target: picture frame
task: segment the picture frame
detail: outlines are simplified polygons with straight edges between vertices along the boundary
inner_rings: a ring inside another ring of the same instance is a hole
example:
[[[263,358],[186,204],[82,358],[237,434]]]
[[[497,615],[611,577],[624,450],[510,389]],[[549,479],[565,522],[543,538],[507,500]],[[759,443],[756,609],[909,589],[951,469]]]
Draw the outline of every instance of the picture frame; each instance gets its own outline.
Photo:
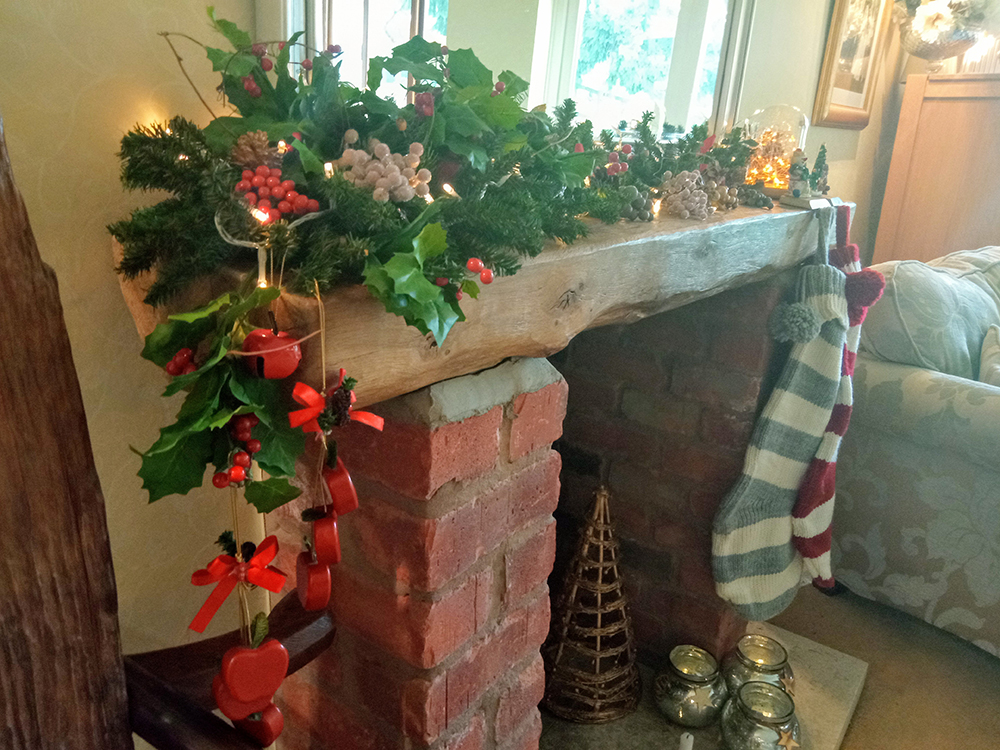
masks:
[[[863,129],[869,123],[875,89],[888,37],[893,0],[835,0],[813,113],[813,125],[851,129]]]

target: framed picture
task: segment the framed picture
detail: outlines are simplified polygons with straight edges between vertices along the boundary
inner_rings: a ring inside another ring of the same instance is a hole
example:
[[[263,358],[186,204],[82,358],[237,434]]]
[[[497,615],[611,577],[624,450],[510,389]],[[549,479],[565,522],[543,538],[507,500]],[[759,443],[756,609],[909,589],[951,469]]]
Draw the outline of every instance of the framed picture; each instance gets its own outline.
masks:
[[[861,129],[868,125],[874,91],[887,37],[892,5],[892,0],[835,0],[823,64],[813,114],[813,124],[819,126]]]

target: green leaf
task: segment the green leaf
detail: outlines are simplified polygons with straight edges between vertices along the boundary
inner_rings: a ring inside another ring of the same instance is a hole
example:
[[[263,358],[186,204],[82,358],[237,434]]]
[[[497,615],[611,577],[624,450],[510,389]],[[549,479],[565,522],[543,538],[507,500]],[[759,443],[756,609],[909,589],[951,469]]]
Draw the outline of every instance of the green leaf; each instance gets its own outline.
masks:
[[[469,136],[478,135],[490,129],[484,121],[476,114],[468,104],[458,103],[446,107],[442,112],[447,124],[447,131],[462,136]]]
[[[225,37],[237,50],[250,48],[252,44],[252,40],[249,34],[243,31],[233,22],[223,19],[215,19],[214,6],[208,6],[207,11],[214,28]]]
[[[253,504],[259,513],[268,513],[280,507],[301,495],[301,490],[293,486],[284,478],[273,477],[266,480],[253,482],[247,485],[244,492],[247,502]]]
[[[478,299],[480,288],[472,279],[467,279],[462,281],[461,287],[462,291],[473,299]]]
[[[210,319],[202,319],[189,323],[178,321],[170,321],[158,325],[146,338],[141,356],[159,366],[164,367],[173,357],[179,349],[186,347],[195,349],[203,338],[213,329],[214,325]]]
[[[248,52],[229,52],[216,48],[207,47],[206,50],[207,56],[212,63],[214,71],[240,78],[250,75],[259,65],[259,59],[254,55]]]
[[[191,433],[184,431],[177,439],[170,448],[144,454],[138,475],[143,479],[143,489],[148,490],[150,503],[171,494],[185,494],[192,489],[201,485],[205,470],[212,454],[212,436],[210,432],[204,431]],[[161,441],[166,428],[161,433]]]
[[[231,295],[227,292],[201,308],[185,313],[179,313],[168,316],[168,320],[186,322],[190,323],[208,317],[231,303]]]
[[[251,637],[251,648],[256,649],[261,645],[268,635],[269,631],[268,615],[263,612],[259,612],[253,619],[250,625]]]
[[[395,293],[410,296],[420,303],[426,303],[441,295],[441,288],[432,283],[424,274],[421,264],[414,254],[397,253],[390,261],[385,264],[385,270],[393,280]]]
[[[299,153],[304,171],[308,174],[315,174],[322,175],[325,173],[324,164],[302,141],[296,139],[292,141],[292,147]]]
[[[477,85],[493,87],[494,83],[493,74],[475,55],[471,49],[459,49],[449,51],[448,64],[450,72],[450,79],[453,84],[462,87]]]
[[[504,82],[505,86],[504,94],[509,96],[521,103],[523,95],[527,93],[529,86],[528,82],[510,71],[503,71],[498,75],[498,80]]]
[[[447,238],[447,232],[439,222],[427,225],[413,241],[414,254],[421,267],[429,259],[442,255],[448,249]]]

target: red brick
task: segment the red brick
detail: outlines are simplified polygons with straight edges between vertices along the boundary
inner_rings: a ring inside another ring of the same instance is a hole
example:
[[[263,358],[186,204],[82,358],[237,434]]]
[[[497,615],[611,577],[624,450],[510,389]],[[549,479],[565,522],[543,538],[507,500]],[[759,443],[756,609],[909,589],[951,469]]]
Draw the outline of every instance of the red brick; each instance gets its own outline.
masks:
[[[400,745],[399,739],[386,737],[376,729],[373,723],[348,706],[336,700],[301,677],[297,673],[286,678],[282,685],[277,702],[284,715],[286,726],[293,729],[282,733],[282,747],[297,750],[339,750],[346,747],[355,750],[396,750]]]
[[[532,710],[528,718],[513,738],[509,738],[501,744],[501,738],[497,736],[497,746],[503,750],[538,750],[542,727],[540,712],[537,708]]]
[[[519,547],[507,550],[504,555],[506,589],[504,599],[504,605],[509,606],[533,590],[546,579],[552,570],[556,546],[556,525],[553,519],[545,527]]]
[[[393,577],[402,584],[427,591],[437,589],[473,564],[481,547],[480,512],[473,501],[439,518],[421,518],[389,504],[377,496],[376,486],[362,480],[358,484],[360,499],[359,507],[345,522],[356,530],[364,556],[373,567]]]
[[[497,741],[501,743],[505,738],[513,736],[516,729],[533,710],[537,708],[543,697],[545,685],[545,673],[542,659],[540,654],[534,658],[529,666],[517,676],[512,685],[502,690],[499,696],[495,727]]]
[[[698,444],[690,445],[669,443],[664,446],[662,470],[666,473],[714,487],[731,486],[739,476],[742,470],[742,458],[734,454]]]
[[[697,402],[679,399],[670,395],[662,396],[653,395],[634,389],[627,389],[623,392],[621,409],[623,415],[631,421],[664,433],[676,435],[693,435],[697,433],[702,406]]]
[[[424,426],[387,420],[381,433],[361,425],[351,424],[336,434],[340,456],[351,471],[378,481],[398,492],[416,499],[428,499],[444,484],[453,480],[465,480],[482,475],[495,466],[499,453],[499,434],[503,417],[502,408],[498,406],[483,415],[444,425],[434,430]]]
[[[342,565],[331,568],[334,578],[331,606],[339,624],[378,644],[391,653],[420,668],[432,667],[454,651],[475,633],[492,606],[492,580],[489,571],[472,578],[440,599],[431,601],[408,594],[395,594],[362,579]]]
[[[547,633],[549,618],[549,597],[544,594],[531,603],[508,614],[492,633],[473,647],[467,656],[434,682],[447,681],[443,693],[447,705],[446,711],[449,722],[463,713],[506,673],[510,665],[519,661],[531,652],[537,652]],[[443,692],[437,684],[430,691],[439,699]]]
[[[711,361],[726,369],[734,369],[753,374],[761,375],[766,371],[769,359],[773,349],[772,341],[766,330],[748,331],[728,326],[722,326],[713,331],[710,357]]]
[[[752,413],[746,413],[738,414],[716,409],[705,409],[702,415],[700,436],[702,440],[707,443],[738,452],[742,454],[748,446],[753,427],[753,418]]]
[[[482,546],[480,552],[492,549],[513,532],[544,516],[551,515],[557,506],[559,495],[559,475],[561,459],[557,451],[549,450],[540,456],[539,460],[511,475],[479,499]]]
[[[486,743],[486,735],[485,720],[482,714],[476,714],[472,719],[467,729],[463,732],[449,740],[442,748],[442,750],[482,750]]]
[[[511,426],[509,458],[513,461],[539,448],[550,445],[561,436],[563,422],[566,412],[568,386],[565,380],[561,380],[532,393],[519,394],[513,401],[514,418]]]
[[[679,365],[675,367],[672,390],[677,395],[699,401],[707,405],[719,407],[738,412],[751,412],[755,411],[760,393],[761,382],[760,377],[737,372],[727,372],[714,367],[695,365]]]

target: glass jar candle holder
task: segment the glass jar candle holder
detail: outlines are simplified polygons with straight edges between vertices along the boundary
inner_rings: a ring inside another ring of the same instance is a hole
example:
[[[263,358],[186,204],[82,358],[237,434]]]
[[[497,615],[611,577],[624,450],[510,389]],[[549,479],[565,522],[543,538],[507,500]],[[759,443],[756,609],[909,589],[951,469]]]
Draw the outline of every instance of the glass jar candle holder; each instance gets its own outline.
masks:
[[[683,645],[671,649],[668,670],[658,675],[654,683],[655,700],[660,711],[672,722],[687,727],[706,727],[717,720],[728,697],[728,692],[725,681],[719,671],[717,661],[711,654],[695,646]]]
[[[739,690],[735,697],[727,703],[722,713],[721,730],[725,750],[785,750],[800,747],[801,732],[792,698],[781,689],[768,683],[758,682],[746,682]]]
[[[771,684],[794,695],[794,674],[788,661],[786,649],[775,640],[766,636],[757,634],[747,634],[738,641],[735,649],[726,656],[723,662],[723,672],[730,695],[735,696],[742,685],[748,682],[757,681]]]

